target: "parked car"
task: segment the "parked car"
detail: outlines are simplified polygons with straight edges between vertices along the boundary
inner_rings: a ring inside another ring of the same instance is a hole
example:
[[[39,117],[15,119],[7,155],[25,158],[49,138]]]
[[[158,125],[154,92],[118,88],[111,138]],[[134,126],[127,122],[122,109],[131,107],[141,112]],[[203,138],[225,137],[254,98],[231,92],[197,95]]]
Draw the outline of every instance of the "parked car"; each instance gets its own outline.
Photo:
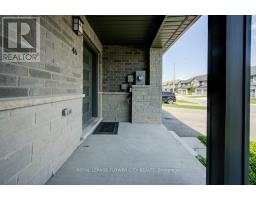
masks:
[[[162,102],[166,103],[171,104],[175,102],[176,102],[176,97],[174,93],[170,92],[162,92]]]

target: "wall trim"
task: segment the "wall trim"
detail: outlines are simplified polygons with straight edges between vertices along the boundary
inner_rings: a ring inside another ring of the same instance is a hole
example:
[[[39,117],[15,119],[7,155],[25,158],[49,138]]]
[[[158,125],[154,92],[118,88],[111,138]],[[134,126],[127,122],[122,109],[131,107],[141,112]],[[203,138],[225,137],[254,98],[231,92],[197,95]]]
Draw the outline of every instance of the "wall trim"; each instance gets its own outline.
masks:
[[[131,93],[127,92],[99,92],[99,94],[104,95],[127,95]]]
[[[75,94],[73,95],[54,96],[35,97],[25,97],[9,98],[1,99],[0,102],[0,111],[12,109],[27,107],[39,105],[44,104],[52,103],[62,101],[70,100],[84,97],[84,94]]]

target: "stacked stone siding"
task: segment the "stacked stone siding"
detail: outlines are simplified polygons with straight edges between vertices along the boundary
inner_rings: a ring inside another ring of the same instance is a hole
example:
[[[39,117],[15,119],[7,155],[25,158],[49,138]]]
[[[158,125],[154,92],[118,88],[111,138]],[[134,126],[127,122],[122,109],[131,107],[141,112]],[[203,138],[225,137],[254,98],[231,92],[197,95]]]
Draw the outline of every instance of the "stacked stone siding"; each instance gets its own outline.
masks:
[[[127,82],[127,75],[131,74],[138,70],[148,70],[148,50],[144,48],[134,47],[130,46],[108,45],[104,45],[103,48],[103,92],[120,91],[120,84]]]
[[[72,29],[72,16],[40,16],[40,62],[28,63],[5,63],[1,62],[0,67],[0,98],[13,97],[40,96],[53,96],[63,94],[75,94],[82,93],[82,75],[81,77],[83,48],[82,44],[83,38],[76,35]],[[77,51],[77,55],[73,54],[72,50],[74,47]],[[0,49],[2,49],[2,39],[0,45]],[[2,19],[0,19],[0,23],[2,23]],[[0,34],[2,34],[1,30]]]

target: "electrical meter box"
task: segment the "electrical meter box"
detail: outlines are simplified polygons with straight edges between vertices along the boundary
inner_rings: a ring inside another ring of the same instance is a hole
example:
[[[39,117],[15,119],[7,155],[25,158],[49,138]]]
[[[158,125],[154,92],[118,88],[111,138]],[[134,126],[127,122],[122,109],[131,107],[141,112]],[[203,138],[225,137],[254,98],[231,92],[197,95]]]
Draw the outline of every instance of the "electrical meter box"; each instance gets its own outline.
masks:
[[[146,76],[146,72],[144,71],[136,71],[135,74],[135,84],[138,85],[145,85]]]

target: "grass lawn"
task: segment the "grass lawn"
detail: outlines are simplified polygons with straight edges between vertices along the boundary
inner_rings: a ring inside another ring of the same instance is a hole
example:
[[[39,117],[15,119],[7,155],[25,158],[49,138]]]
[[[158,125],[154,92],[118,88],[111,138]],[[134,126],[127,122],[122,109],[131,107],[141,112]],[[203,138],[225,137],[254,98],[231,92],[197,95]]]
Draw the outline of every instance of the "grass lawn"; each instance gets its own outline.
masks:
[[[184,104],[197,104],[197,103],[183,100],[177,100],[176,103],[181,104],[179,103]]]
[[[256,98],[251,98],[250,101],[251,104],[256,104]]]
[[[185,104],[181,104],[178,102],[179,103],[169,104],[162,104],[163,107],[168,107],[179,108],[194,109],[205,110],[208,108],[205,106],[193,105]]]
[[[207,145],[207,136],[203,135],[200,135],[197,137],[201,142],[202,143],[205,145]]]
[[[185,97],[194,98],[207,98],[207,96],[195,96],[189,95],[185,95]]]

